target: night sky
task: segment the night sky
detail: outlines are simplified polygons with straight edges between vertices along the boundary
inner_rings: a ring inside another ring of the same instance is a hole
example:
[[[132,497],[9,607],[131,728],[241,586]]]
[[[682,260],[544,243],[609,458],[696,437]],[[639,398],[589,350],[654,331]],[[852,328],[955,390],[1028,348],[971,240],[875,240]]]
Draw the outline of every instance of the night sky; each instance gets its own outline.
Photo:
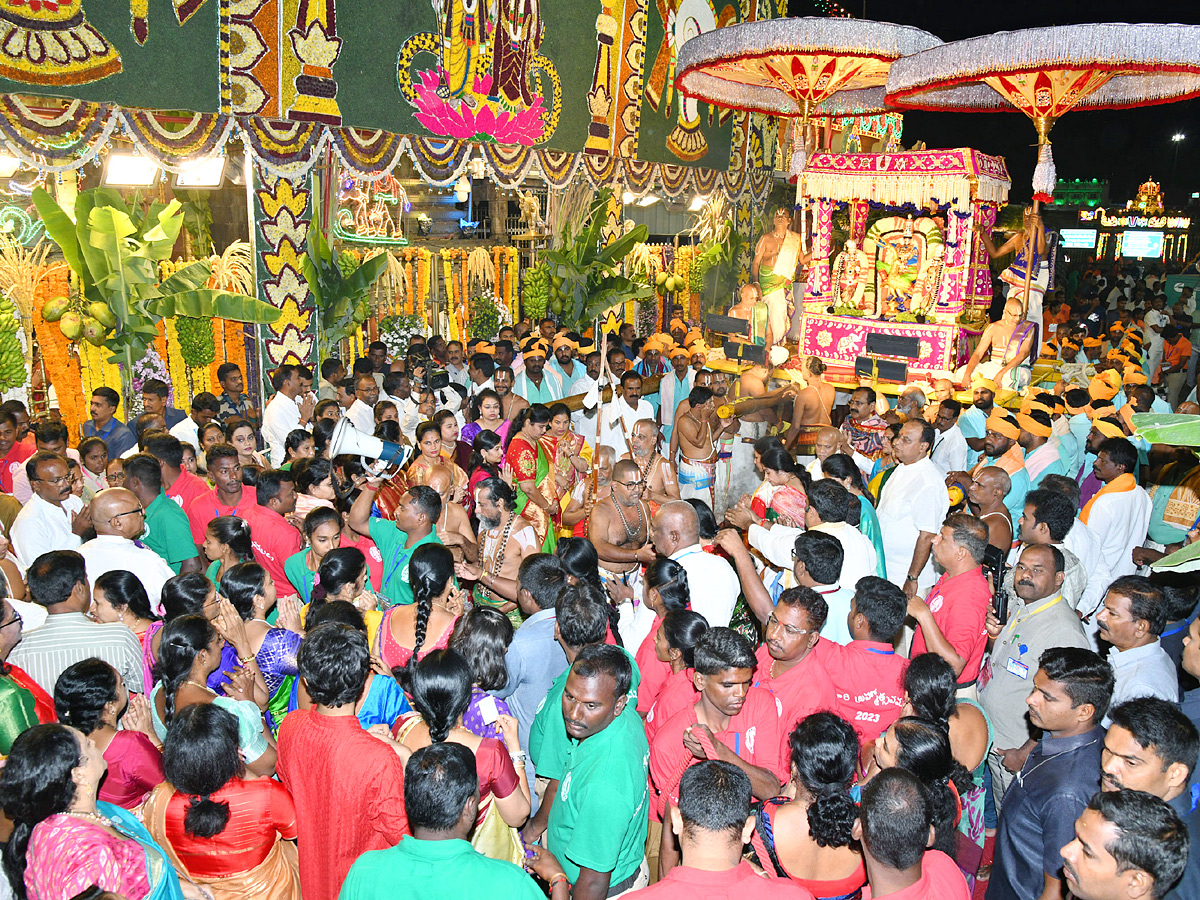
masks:
[[[1138,185],[1150,176],[1162,183],[1168,208],[1182,208],[1200,187],[1200,103],[1200,99],[1122,111],[1070,112],[1056,123],[1051,135],[1059,178],[1109,179],[1113,204],[1133,198]],[[903,3],[874,0],[839,0],[841,6],[856,18],[871,18],[915,26],[950,41],[997,31],[1065,24],[1126,21],[1200,24],[1200,2],[1115,3],[1110,0],[990,3],[979,3],[968,0],[909,0]],[[1031,193],[1030,180],[1036,157],[1036,136],[1031,120],[1017,111],[1000,113],[906,112],[903,141],[907,147],[923,139],[930,148],[967,146],[1005,157],[1013,180],[1012,199],[1027,199]],[[823,15],[831,0],[789,0],[790,15]],[[1187,138],[1176,145],[1171,139],[1177,131]]]

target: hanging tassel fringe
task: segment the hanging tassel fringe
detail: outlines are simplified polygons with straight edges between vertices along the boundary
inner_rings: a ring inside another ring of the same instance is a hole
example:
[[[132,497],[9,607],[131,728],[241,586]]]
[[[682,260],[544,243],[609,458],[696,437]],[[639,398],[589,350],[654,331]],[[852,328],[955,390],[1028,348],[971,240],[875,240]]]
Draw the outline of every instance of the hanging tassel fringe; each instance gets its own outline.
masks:
[[[1033,199],[1045,203],[1052,203],[1054,190],[1056,183],[1056,171],[1051,149],[1051,145],[1048,141],[1039,145],[1038,160],[1032,177]]]
[[[807,159],[807,150],[803,142],[797,142],[792,154],[788,175],[788,182],[794,184],[802,174],[806,165]]]

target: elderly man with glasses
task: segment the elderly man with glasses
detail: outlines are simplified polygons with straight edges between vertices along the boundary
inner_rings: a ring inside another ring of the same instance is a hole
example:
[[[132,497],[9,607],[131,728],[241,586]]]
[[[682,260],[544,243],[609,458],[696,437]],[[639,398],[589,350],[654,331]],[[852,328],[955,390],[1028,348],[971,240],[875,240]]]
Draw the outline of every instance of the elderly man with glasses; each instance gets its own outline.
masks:
[[[100,575],[112,570],[126,570],[132,572],[144,586],[152,607],[157,614],[162,615],[161,597],[162,587],[175,573],[163,558],[137,540],[145,530],[145,510],[138,498],[132,491],[124,488],[111,488],[98,493],[91,503],[91,520],[98,537],[82,544],[78,550],[85,560],[89,584],[92,588]]]

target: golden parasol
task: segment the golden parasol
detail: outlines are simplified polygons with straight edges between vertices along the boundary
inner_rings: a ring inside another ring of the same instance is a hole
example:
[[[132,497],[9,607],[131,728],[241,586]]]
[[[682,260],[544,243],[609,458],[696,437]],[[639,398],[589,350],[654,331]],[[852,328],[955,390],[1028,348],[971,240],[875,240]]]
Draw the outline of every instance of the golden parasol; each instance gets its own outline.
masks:
[[[1038,162],[1033,175],[1034,212],[1041,201],[1051,202],[1056,179],[1049,135],[1056,120],[1071,109],[1119,109],[1170,102],[1200,96],[1200,26],[1110,23],[1057,26],[996,33],[936,46],[895,62],[887,78],[887,103],[898,108],[968,112],[1021,111],[1030,117],[1038,134]],[[1033,267],[1027,265],[1026,297]]]
[[[802,174],[808,155],[808,123],[814,115],[863,115],[883,110],[881,87],[894,60],[942,44],[938,37],[910,26],[854,19],[803,17],[749,22],[709,31],[687,41],[680,49],[675,86],[685,95],[716,106],[800,119],[788,174],[797,183],[797,203],[802,199]]]

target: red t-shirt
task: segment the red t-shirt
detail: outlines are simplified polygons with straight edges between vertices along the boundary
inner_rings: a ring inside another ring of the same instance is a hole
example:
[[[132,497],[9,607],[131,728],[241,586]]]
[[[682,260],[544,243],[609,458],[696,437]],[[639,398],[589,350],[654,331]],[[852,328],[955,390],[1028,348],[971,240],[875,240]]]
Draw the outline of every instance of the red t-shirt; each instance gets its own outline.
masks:
[[[764,878],[758,875],[748,862],[742,860],[735,868],[718,872],[691,868],[681,865],[675,867],[661,881],[634,893],[639,900],[745,900],[750,897],[759,900],[813,900],[813,894],[805,888],[786,879]]]
[[[392,748],[363,730],[356,716],[325,716],[314,710],[296,710],[286,717],[279,731],[277,773],[293,797],[298,823],[301,886],[305,900],[336,900],[351,865],[364,852],[393,847],[409,830],[404,804],[404,765]]]
[[[247,521],[254,513],[257,507],[256,489],[244,485],[242,496],[236,506],[228,506],[217,501],[216,488],[211,488],[200,494],[188,505],[186,509],[194,540],[199,548],[203,546],[208,523],[214,518],[227,515],[240,517]]]
[[[828,675],[812,651],[795,666],[773,679],[770,674],[773,661],[764,643],[756,652],[758,663],[752,685],[766,690],[775,695],[782,705],[782,713],[780,717],[780,746],[779,755],[786,772],[790,766],[789,736],[797,723],[813,713],[821,711],[833,711],[837,709],[837,699]]]
[[[211,796],[214,801],[228,803],[231,812],[225,830],[210,838],[199,838],[186,833],[184,822],[191,798],[176,791],[167,802],[164,827],[171,847],[192,875],[201,878],[221,878],[244,872],[262,863],[279,839],[294,840],[297,836],[296,810],[287,788],[273,779],[249,779],[234,778]]]
[[[635,658],[641,678],[638,694],[637,712],[643,715],[647,714],[665,686],[671,674],[670,664],[661,662],[656,656],[656,638],[663,618],[656,616],[649,632],[637,650]]]
[[[204,479],[187,471],[183,470],[179,476],[169,489],[164,489],[165,494],[176,503],[186,513],[194,500],[199,496],[212,490]]]
[[[304,548],[304,542],[300,532],[278,512],[257,504],[246,518],[251,530],[251,542],[255,560],[269,573],[277,586],[281,586],[286,594],[290,583],[284,570],[286,560]]]
[[[764,768],[778,776],[786,774],[779,760],[779,717],[781,706],[775,697],[763,689],[750,687],[742,708],[737,715],[731,718],[725,730],[714,735],[715,740],[723,744],[748,763]],[[698,721],[694,705],[677,713],[662,724],[655,736],[650,749],[650,775],[654,786],[659,795],[657,802],[660,814],[665,812],[667,804],[677,805],[680,780],[685,770],[698,761],[683,744],[684,731]]]
[[[369,573],[369,580],[373,590],[378,593],[382,590],[383,570],[383,561],[382,556],[374,542],[369,536],[357,535],[357,540],[347,540],[343,533],[339,546],[345,548],[353,547],[359,549],[365,556]]]
[[[979,673],[987,642],[986,617],[992,594],[980,566],[957,576],[943,574],[930,592],[926,601],[941,632],[957,653],[968,661],[958,678],[959,685],[968,685],[975,681]],[[910,654],[912,659],[928,651],[922,629],[917,627]]]
[[[922,874],[920,879],[912,885],[897,892],[886,894],[887,900],[970,900],[971,896],[964,876],[954,861],[948,856],[940,851],[928,849],[922,859]],[[862,900],[872,900],[871,888],[869,884],[862,889]]]
[[[15,442],[7,455],[0,460],[0,490],[11,495],[13,491],[13,473],[23,465],[36,452],[34,448],[19,442]]]
[[[652,743],[659,727],[683,709],[692,707],[699,701],[699,695],[694,686],[694,669],[686,668],[679,672],[671,674],[647,714],[644,722],[648,742]]]
[[[828,673],[836,694],[836,712],[850,723],[857,733],[862,744],[878,738],[899,716],[904,694],[903,679],[908,660],[896,655],[891,644],[856,639],[843,647],[821,637],[813,652]]]

